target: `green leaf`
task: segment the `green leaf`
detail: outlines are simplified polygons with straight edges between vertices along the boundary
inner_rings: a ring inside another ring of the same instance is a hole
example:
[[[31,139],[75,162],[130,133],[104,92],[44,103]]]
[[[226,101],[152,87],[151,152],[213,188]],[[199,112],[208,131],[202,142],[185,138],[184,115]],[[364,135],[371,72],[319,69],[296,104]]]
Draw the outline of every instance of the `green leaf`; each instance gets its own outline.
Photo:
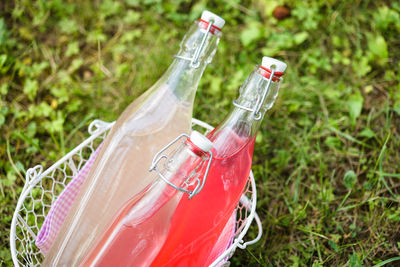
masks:
[[[107,36],[103,33],[101,29],[96,29],[98,30],[90,31],[87,35],[87,40],[88,42],[97,44],[98,40],[100,42],[104,42],[107,38]]]
[[[20,27],[19,26],[18,31],[21,37],[27,40],[32,40],[34,37],[34,35],[30,29],[26,27]]]
[[[37,131],[37,126],[35,122],[31,122],[26,129],[26,135],[31,138],[33,138],[35,135]]]
[[[131,71],[131,67],[128,63],[124,62],[125,63],[122,63],[118,65],[117,65],[115,73],[117,78],[121,78],[124,74],[129,73],[130,69]]]
[[[222,78],[218,77],[215,77],[211,79],[210,84],[209,92],[215,95],[219,92],[220,92],[223,87],[222,85],[223,81]]]
[[[100,5],[100,15],[105,18],[106,17],[116,14],[120,11],[121,7],[121,3],[117,2],[118,1],[107,0],[106,1],[102,1],[102,2]]]
[[[41,102],[38,106],[32,105],[29,108],[29,114],[30,118],[35,117],[40,117],[44,116],[45,117],[49,117],[53,110],[52,109],[47,103],[48,102]]]
[[[276,47],[266,47],[261,50],[261,51],[263,55],[273,56],[278,52],[279,52],[280,49]]]
[[[400,83],[395,90],[397,92],[394,95],[394,101],[393,108],[396,113],[400,115]],[[400,62],[399,64],[399,70],[400,68]]]
[[[328,136],[325,140],[325,142],[324,142],[327,146],[331,147],[335,147],[340,148],[340,147],[342,143],[340,139],[341,138],[330,136]]]
[[[249,45],[257,40],[261,37],[261,32],[258,24],[254,24],[250,24],[248,28],[247,28],[243,31],[242,32],[240,36],[240,39],[242,43],[245,47],[249,46]]]
[[[301,32],[294,35],[294,43],[298,45],[304,42],[308,37],[308,33],[306,32]]]
[[[343,237],[341,235],[337,234],[331,234],[330,236],[332,241],[336,243],[340,242],[338,241]]]
[[[369,64],[369,61],[367,57],[366,56],[362,56],[362,57],[353,61],[352,62],[353,71],[354,71],[357,76],[362,77],[363,77],[370,72],[372,68]]]
[[[40,76],[45,69],[49,67],[49,62],[44,61],[39,63],[36,62],[32,64],[32,75],[35,76]]]
[[[142,30],[138,29],[133,29],[135,30],[129,31],[124,32],[121,38],[122,43],[123,42],[127,42],[129,43],[138,38],[141,37],[142,33]]]
[[[5,122],[5,116],[4,115],[0,113],[0,126],[2,126]]]
[[[227,89],[230,90],[237,90],[237,88],[239,88],[247,74],[242,69],[237,71],[236,71],[232,77],[230,77],[230,78],[227,85]]]
[[[357,176],[353,170],[350,170],[346,172],[344,176],[344,184],[347,188],[352,189],[357,181]]]
[[[292,265],[290,266],[294,267],[298,267],[300,262],[300,258],[297,256],[293,255],[288,258],[292,261]]]
[[[56,118],[51,120],[52,121],[45,121],[44,126],[45,124],[46,129],[51,133],[59,132],[62,131],[65,119],[64,118],[61,112],[57,112],[57,116]]]
[[[390,24],[400,25],[400,16],[396,11],[389,8],[388,6],[384,5],[378,9],[378,12],[374,13],[373,18],[374,16],[374,22],[377,28],[384,30],[387,30]]]
[[[360,135],[358,136],[369,138],[371,138],[376,136],[374,130],[373,132],[370,128],[366,128],[358,134]]]
[[[72,42],[68,44],[66,52],[66,56],[69,57],[71,56],[79,53],[79,42],[77,41],[73,42]]]
[[[2,126],[6,121],[6,117],[8,113],[9,108],[7,107],[0,107],[0,126]]]
[[[362,263],[358,257],[358,255],[354,253],[351,256],[350,254],[349,261],[349,267],[361,267],[363,266]]]
[[[72,61],[70,67],[69,65],[68,72],[71,73],[72,73],[79,69],[83,64],[84,63],[82,58],[77,58]]]
[[[128,24],[133,24],[137,22],[139,22],[140,18],[140,13],[138,12],[132,11],[134,10],[129,10],[128,12],[127,10],[125,17],[123,19],[124,22]]]
[[[0,68],[2,68],[3,67],[7,60],[7,55],[5,54],[1,54],[0,57]]]
[[[8,172],[7,173],[7,180],[3,180],[4,183],[8,186],[12,185],[15,181],[17,176],[16,177],[16,173],[13,169]]]
[[[397,222],[400,221],[400,216],[399,212],[395,212],[395,213],[390,215],[387,217],[389,220]]]
[[[379,35],[375,36],[370,35],[368,39],[368,47],[370,52],[378,59],[387,59],[388,57],[388,53],[387,44],[383,36]]]
[[[63,18],[59,23],[59,28],[62,33],[68,34],[72,34],[78,32],[79,28],[78,29],[78,25],[75,20],[74,20],[70,18]]]
[[[139,7],[141,3],[140,4],[140,0],[125,0],[126,4],[129,6],[135,7]]]
[[[312,267],[323,267],[323,264],[317,260],[315,260],[312,265]]]
[[[70,96],[70,94],[66,87],[62,86],[53,86],[55,87],[51,87],[50,91],[52,95],[53,95],[58,98],[58,102],[61,103],[67,102],[69,100]]]
[[[339,246],[334,241],[330,240],[329,239],[328,243],[331,248],[337,253],[339,250]]]
[[[0,18],[0,46],[4,45],[6,41],[7,37],[8,33],[7,35],[7,30],[4,20],[4,18]]]
[[[259,144],[263,143],[263,136],[261,132],[260,131],[257,135],[256,139],[256,143]]]
[[[7,60],[8,56],[6,54],[2,54],[1,56],[0,54],[0,73],[3,74],[7,73],[7,72],[12,66],[11,64],[7,64]]]
[[[395,112],[399,115],[400,115],[400,105],[395,105],[393,109],[394,109]]]
[[[38,89],[38,82],[36,80],[26,79],[25,82],[23,91],[28,97],[31,101],[34,99],[37,93]]]
[[[350,96],[348,102],[348,106],[349,110],[350,118],[351,119],[353,124],[355,124],[356,120],[360,115],[362,110],[363,104],[363,98],[361,94],[354,94]]]

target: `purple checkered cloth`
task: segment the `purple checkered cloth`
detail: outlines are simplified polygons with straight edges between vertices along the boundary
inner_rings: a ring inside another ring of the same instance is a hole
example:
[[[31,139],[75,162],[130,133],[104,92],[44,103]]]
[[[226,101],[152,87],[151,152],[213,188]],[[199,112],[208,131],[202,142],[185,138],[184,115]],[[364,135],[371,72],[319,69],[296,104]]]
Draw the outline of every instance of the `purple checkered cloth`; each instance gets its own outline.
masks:
[[[35,244],[40,250],[43,255],[46,255],[52,246],[59,231],[82,185],[86,179],[91,168],[98,154],[102,144],[99,145],[99,146],[82,168],[79,172],[68,184],[63,191],[57,198],[46,217],[44,222],[38,234]]]

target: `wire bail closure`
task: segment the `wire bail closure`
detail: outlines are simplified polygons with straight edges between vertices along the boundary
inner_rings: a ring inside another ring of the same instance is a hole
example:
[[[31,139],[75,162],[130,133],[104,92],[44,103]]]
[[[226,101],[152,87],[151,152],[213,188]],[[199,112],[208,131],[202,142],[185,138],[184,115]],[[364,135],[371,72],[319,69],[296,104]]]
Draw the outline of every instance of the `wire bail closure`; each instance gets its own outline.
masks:
[[[272,67],[271,70],[270,76],[267,83],[266,89],[265,89],[261,99],[258,99],[256,104],[255,107],[256,108],[251,108],[241,105],[236,102],[236,100],[233,100],[233,105],[239,108],[246,110],[250,112],[253,112],[253,119],[256,120],[260,120],[262,116],[262,114],[260,111],[270,87],[274,77],[275,71],[274,67],[273,69]],[[268,79],[264,77],[263,75],[263,79]],[[260,85],[261,84],[257,85],[260,86]]]
[[[206,32],[201,42],[199,47],[196,49],[194,54],[192,58],[188,57],[181,56],[177,55],[174,55],[175,58],[186,60],[191,62],[190,65],[192,68],[197,69],[200,65],[200,61],[198,60],[200,55],[200,54],[204,48],[206,39],[210,33],[210,31],[213,25],[214,20],[210,20],[207,27]]]
[[[149,169],[150,172],[154,170],[155,170],[161,179],[176,190],[180,191],[189,195],[189,199],[198,194],[203,188],[209,171],[213,156],[213,153],[210,151],[206,153],[210,156],[209,158],[207,167],[203,177],[202,182],[197,176],[192,183],[188,184],[189,185],[193,185],[191,184],[197,183],[193,191],[188,190],[182,187],[177,186],[172,183],[162,174],[158,168],[157,164],[164,158],[164,159],[168,159],[168,156],[164,155],[162,155],[163,152],[177,142],[182,138],[184,138],[188,139],[190,137],[186,134],[181,134],[176,138],[155,154],[154,158],[153,158],[151,167]],[[189,177],[187,179],[191,178],[193,177]]]

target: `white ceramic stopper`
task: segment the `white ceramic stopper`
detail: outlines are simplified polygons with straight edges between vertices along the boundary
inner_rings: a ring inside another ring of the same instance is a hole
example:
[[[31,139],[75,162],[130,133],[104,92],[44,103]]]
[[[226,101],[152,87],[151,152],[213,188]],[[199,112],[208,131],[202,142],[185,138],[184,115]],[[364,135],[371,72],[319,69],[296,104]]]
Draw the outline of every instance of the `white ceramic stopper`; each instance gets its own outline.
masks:
[[[196,131],[192,131],[191,136],[190,134],[190,139],[192,143],[205,152],[209,152],[211,149],[213,145],[213,143],[207,138],[203,135]]]
[[[205,10],[202,12],[201,19],[207,22],[210,22],[208,21],[212,20],[215,22],[212,24],[220,29],[224,26],[225,22],[226,21],[217,15],[207,10]]]
[[[271,69],[271,66],[274,65],[275,65],[275,71],[278,72],[284,72],[287,66],[287,64],[279,60],[269,57],[263,57],[262,62],[262,66],[266,68]]]

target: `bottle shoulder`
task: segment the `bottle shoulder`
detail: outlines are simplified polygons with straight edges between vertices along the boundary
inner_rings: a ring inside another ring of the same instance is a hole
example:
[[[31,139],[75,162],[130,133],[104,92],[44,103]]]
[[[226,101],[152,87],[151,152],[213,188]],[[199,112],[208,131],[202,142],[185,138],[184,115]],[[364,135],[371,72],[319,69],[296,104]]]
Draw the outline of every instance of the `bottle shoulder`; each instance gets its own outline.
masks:
[[[182,103],[166,85],[164,85],[155,90],[149,89],[150,92],[146,92],[141,96],[130,104],[124,111],[113,128],[126,133],[123,135],[145,135],[161,131],[170,124],[178,124],[175,126],[190,124],[192,105],[188,105],[188,103]]]
[[[215,160],[229,160],[238,157],[246,156],[252,157],[253,151],[254,146],[255,136],[247,135],[239,135],[237,132],[230,128],[223,128],[225,127],[217,128],[213,131],[207,136],[213,143],[213,150]]]

